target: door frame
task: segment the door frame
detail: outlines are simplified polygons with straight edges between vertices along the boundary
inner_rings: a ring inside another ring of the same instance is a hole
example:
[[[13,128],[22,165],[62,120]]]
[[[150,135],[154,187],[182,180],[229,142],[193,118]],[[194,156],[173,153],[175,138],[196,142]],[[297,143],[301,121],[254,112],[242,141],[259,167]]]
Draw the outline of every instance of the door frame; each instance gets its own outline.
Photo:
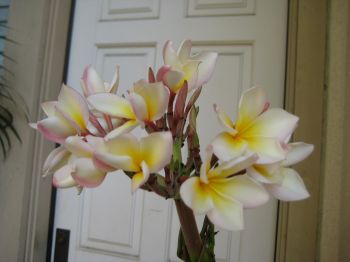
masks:
[[[289,0],[289,6],[285,104],[287,110],[300,116],[301,121],[293,139],[306,141],[315,145],[315,151],[308,161],[298,166],[305,179],[306,184],[311,193],[311,198],[305,201],[294,203],[280,203],[278,214],[278,228],[276,238],[276,261],[280,262],[291,261],[316,261],[318,257],[319,227],[320,227],[321,171],[324,95],[327,10],[327,0]],[[39,72],[37,81],[29,82],[19,78],[18,85],[24,84],[42,100],[52,99],[57,94],[58,90],[47,90],[47,86],[58,86],[62,82],[65,64],[69,27],[69,16],[74,0],[40,0],[30,1],[12,0],[12,6],[10,16],[10,23],[16,21],[21,24],[21,28],[27,32],[34,31],[39,37],[31,40],[34,46],[40,47],[34,58],[42,62],[33,65],[29,70]],[[23,208],[22,217],[19,223],[21,230],[13,248],[18,250],[16,259],[6,258],[12,261],[42,261],[46,254],[49,223],[49,215],[51,184],[37,177],[47,152],[54,146],[43,142],[42,138],[35,135],[35,142],[24,143],[20,149],[14,148],[10,157],[14,158],[19,151],[34,152],[27,155],[26,168],[22,178],[26,183],[22,182],[20,187],[12,188],[22,196],[15,204]],[[32,119],[37,119],[40,115],[37,109],[39,98],[34,101],[28,101],[32,114]],[[35,26],[23,18],[23,12],[31,12]],[[19,54],[17,59],[23,61],[33,58]],[[6,231],[4,223],[0,223],[0,229]],[[15,69],[17,74],[21,75],[20,69]],[[39,16],[41,21],[35,20]],[[18,48],[25,48],[25,45]]]

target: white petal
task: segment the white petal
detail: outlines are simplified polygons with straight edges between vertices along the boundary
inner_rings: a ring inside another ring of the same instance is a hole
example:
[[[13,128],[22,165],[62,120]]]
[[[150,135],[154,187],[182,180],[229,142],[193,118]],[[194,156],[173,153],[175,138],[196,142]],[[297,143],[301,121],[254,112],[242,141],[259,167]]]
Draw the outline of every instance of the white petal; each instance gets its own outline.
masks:
[[[218,119],[220,123],[226,130],[229,134],[233,135],[233,136],[237,134],[237,130],[235,130],[234,125],[230,118],[228,116],[221,108],[216,105],[214,105],[214,109],[217,114],[218,118]]]
[[[198,70],[197,82],[196,87],[199,87],[208,82],[212,75],[214,71],[218,54],[215,52],[201,52],[190,59],[202,61],[199,65]]]
[[[55,109],[58,103],[57,101],[49,101],[41,103],[41,106],[43,110],[47,116],[54,116],[55,114],[55,110],[57,109]]]
[[[73,171],[73,167],[69,165],[66,165],[62,167],[55,172],[52,179],[53,186],[57,187],[58,188],[67,188],[77,186],[78,184],[73,178],[71,175],[71,174]]]
[[[44,163],[42,171],[43,171],[43,177],[45,177],[50,174],[56,171],[63,166],[66,165],[70,154],[63,146],[60,146],[51,151],[51,152],[46,159]]]
[[[105,92],[104,83],[98,74],[92,66],[87,66],[84,71],[82,78],[82,85],[83,91],[85,96],[87,96],[98,93],[102,93]]]
[[[68,151],[69,151],[75,155],[77,156],[84,157],[92,157],[93,149],[87,142],[83,141],[83,138],[78,136],[70,136],[65,140],[64,145]]]
[[[238,139],[234,139],[232,135],[226,132],[222,132],[213,140],[211,144],[212,144],[214,153],[220,160],[224,161],[228,161],[232,159],[233,158],[240,156],[247,148],[247,144],[244,140]]]
[[[284,178],[281,184],[266,184],[265,187],[274,197],[280,200],[287,201],[293,201],[302,200],[309,197],[310,195],[308,192],[302,179],[296,171],[292,169],[288,168],[283,168],[282,171]]]
[[[102,183],[106,175],[106,173],[102,171],[95,167],[91,158],[79,158],[74,161],[74,170],[71,175],[78,184],[83,187],[90,187],[88,188],[96,187]]]
[[[288,166],[293,165],[304,160],[305,159],[313,152],[314,148],[315,147],[311,144],[307,144],[302,142],[294,142],[296,143],[292,143],[288,144],[288,152],[286,158],[283,162],[282,165],[284,166]]]
[[[241,230],[244,228],[243,215],[243,207],[241,203],[237,201],[216,195],[214,198],[214,208],[209,211],[207,215],[211,222],[217,226],[222,229],[229,230]]]
[[[171,65],[172,67],[179,68],[181,67],[181,64],[179,59],[172,45],[172,43],[171,41],[167,41],[164,46],[163,50],[163,54],[164,64],[167,65]]]
[[[105,136],[105,140],[111,140],[118,137],[119,136],[125,134],[129,132],[138,126],[138,122],[134,120],[131,120],[124,123],[124,124],[116,128],[110,132]]]
[[[182,43],[181,43],[177,54],[182,64],[183,63],[187,63],[185,62],[189,59],[191,52],[192,44],[191,40],[186,39],[185,41],[184,39]]]
[[[188,179],[181,185],[180,190],[180,194],[182,199],[186,205],[192,209],[195,214],[202,214],[206,213],[213,208],[213,202],[211,198],[210,194],[206,185],[202,184],[199,178],[197,177],[192,177]]]
[[[264,188],[259,184],[250,178],[246,175],[240,175],[229,178],[223,179],[215,179],[215,181],[210,181],[210,187],[214,190],[219,194],[231,199],[239,201],[245,208],[251,208],[260,206],[264,204],[269,200],[269,196]]]
[[[146,163],[143,161],[141,164],[142,172],[136,173],[132,178],[132,192],[134,192],[145,183],[146,183],[148,179],[150,174],[149,169]]]
[[[138,120],[143,122],[145,121],[149,121],[149,114],[147,106],[145,101],[143,97],[140,95],[136,93],[130,93],[129,98],[129,100],[132,106],[134,112]]]

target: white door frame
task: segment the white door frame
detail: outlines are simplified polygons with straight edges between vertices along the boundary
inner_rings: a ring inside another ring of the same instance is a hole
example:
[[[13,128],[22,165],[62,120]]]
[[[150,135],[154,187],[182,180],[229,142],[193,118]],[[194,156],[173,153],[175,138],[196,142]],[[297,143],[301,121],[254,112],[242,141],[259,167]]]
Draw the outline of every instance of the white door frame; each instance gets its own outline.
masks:
[[[276,245],[276,261],[315,261],[318,256],[318,227],[320,223],[318,215],[320,198],[319,194],[321,182],[320,178],[322,134],[322,115],[316,117],[307,112],[323,111],[322,98],[324,94],[323,86],[325,59],[325,51],[326,5],[327,0],[312,0],[308,1],[290,0],[289,17],[287,70],[286,74],[287,80],[286,105],[289,110],[298,114],[303,120],[296,135],[297,140],[304,140],[315,144],[317,149],[311,161],[302,166],[302,172],[308,174],[306,182],[313,196],[310,200],[295,204],[282,204],[279,213],[279,227]],[[49,220],[51,185],[49,180],[43,180],[40,176],[42,164],[53,145],[43,141],[41,137],[29,130],[23,120],[17,124],[21,132],[23,142],[21,146],[15,146],[6,162],[0,171],[0,208],[0,260],[13,261],[45,261],[47,245],[47,236]],[[41,113],[38,109],[39,101],[51,99],[57,95],[63,77],[70,13],[73,0],[36,0],[30,1],[12,0],[9,23],[14,30],[10,33],[21,45],[6,48],[20,63],[12,66],[16,77],[13,82],[25,96],[31,115],[31,120],[39,119]],[[309,103],[314,96],[322,99],[314,103]],[[302,214],[307,214],[307,220],[296,219]],[[320,61],[314,62],[313,57],[318,57]],[[9,219],[14,226],[13,228],[9,226]],[[315,27],[320,30],[313,31]],[[313,130],[311,135],[309,130]]]

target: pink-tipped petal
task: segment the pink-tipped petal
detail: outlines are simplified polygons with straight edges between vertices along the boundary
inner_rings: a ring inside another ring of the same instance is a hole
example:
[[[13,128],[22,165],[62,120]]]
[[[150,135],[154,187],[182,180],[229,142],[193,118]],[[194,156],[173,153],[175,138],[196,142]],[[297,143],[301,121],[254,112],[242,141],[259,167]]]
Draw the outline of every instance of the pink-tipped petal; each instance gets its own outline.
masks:
[[[156,78],[158,82],[162,82],[165,75],[165,74],[171,70],[171,66],[167,65],[162,66],[159,70],[158,70]]]
[[[166,166],[170,162],[172,154],[173,142],[171,132],[156,132],[158,133],[153,133],[148,136],[141,139],[140,144],[142,158],[148,166],[151,173],[157,172]]]
[[[116,70],[110,85],[109,86],[106,90],[106,92],[112,93],[115,94],[117,92],[119,84],[119,66],[116,66]]]
[[[104,83],[98,74],[95,70],[91,65],[90,65],[85,68],[82,78],[83,84],[83,90],[84,94],[86,97],[93,94],[105,92]]]
[[[296,143],[292,143],[288,144],[288,152],[286,158],[282,163],[283,166],[288,166],[293,165],[304,160],[305,159],[313,152],[314,148],[315,147],[311,144],[307,144],[302,142],[294,142]]]
[[[65,85],[62,85],[62,87],[58,97],[58,103],[61,109],[70,116],[70,118],[74,120],[80,127],[81,129],[85,129],[87,125],[89,118],[89,113],[88,106],[85,99],[76,91],[72,88]]]
[[[70,174],[74,171],[73,170],[72,166],[68,165],[65,165],[57,170],[54,174],[52,180],[53,187],[54,186],[58,188],[67,188],[77,186],[78,184],[73,178]]]
[[[206,185],[201,183],[200,179],[197,177],[191,177],[182,184],[180,188],[180,194],[182,199],[186,205],[192,209],[195,214],[202,214],[206,213],[214,207],[213,202],[210,195],[209,189]]]
[[[91,158],[79,158],[74,161],[74,170],[71,175],[78,184],[83,187],[87,187],[89,188],[96,187],[102,183],[106,175],[106,173],[102,171],[95,167]]]
[[[49,140],[60,144],[64,142],[65,138],[69,136],[74,135],[77,133],[76,129],[72,126],[71,126],[70,122],[62,118],[54,116],[55,117],[50,117],[42,120],[37,123],[37,129],[45,138]]]
[[[306,188],[304,183],[302,179],[296,171],[292,169],[288,168],[282,168],[283,180],[281,184],[266,184],[265,187],[269,192],[271,194],[276,198],[283,201],[293,201],[302,200],[308,198],[310,195]]]
[[[50,174],[53,173],[63,166],[66,165],[70,154],[63,146],[59,146],[50,152],[44,163],[42,171],[43,173],[43,177],[45,177]]]

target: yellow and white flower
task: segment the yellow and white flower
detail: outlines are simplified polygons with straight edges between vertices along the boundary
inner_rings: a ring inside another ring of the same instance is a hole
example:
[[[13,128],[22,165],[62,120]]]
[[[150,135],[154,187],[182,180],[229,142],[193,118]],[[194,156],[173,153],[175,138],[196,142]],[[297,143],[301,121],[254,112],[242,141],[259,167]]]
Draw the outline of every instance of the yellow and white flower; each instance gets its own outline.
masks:
[[[191,177],[182,184],[180,190],[181,197],[185,204],[191,208],[195,214],[206,214],[212,223],[223,229],[230,230],[239,230],[243,229],[243,208],[250,208],[262,205],[268,201],[268,195],[262,186],[246,175],[238,175],[236,174],[243,171],[248,167],[252,165],[257,159],[257,154],[251,154],[243,155],[218,165],[217,167],[211,168],[210,163],[212,156],[212,149],[209,145],[206,160],[202,165],[200,171],[200,177]]]
[[[163,52],[164,66],[157,72],[157,81],[163,81],[166,86],[167,86],[176,94],[186,80],[188,84],[189,90],[199,87],[206,83],[210,78],[214,70],[218,53],[212,52],[200,52],[194,55],[191,55],[192,44],[190,40],[184,40],[181,44],[177,52],[173,48],[171,41],[167,41],[164,47]]]
[[[267,101],[265,93],[262,88],[255,87],[248,90],[242,95],[239,106],[238,118],[235,125],[230,119],[219,107],[214,106],[220,121],[226,130],[217,136],[212,143],[215,155],[221,160],[226,161],[232,158],[239,156],[244,150],[248,149],[249,151],[257,153],[259,157],[256,163],[263,164],[268,164],[277,162],[283,160],[286,156],[286,152],[282,149],[281,143],[290,137],[296,126],[299,118],[279,108],[269,108],[269,102]]]
[[[132,183],[132,191],[134,191],[145,183],[148,179],[150,174],[157,172],[164,168],[171,161],[173,141],[172,136],[170,132],[157,132],[144,137],[139,140],[132,134],[124,134],[104,142],[104,148],[97,149],[94,153],[94,158],[101,163],[116,169],[121,169],[127,172],[133,172]]]

